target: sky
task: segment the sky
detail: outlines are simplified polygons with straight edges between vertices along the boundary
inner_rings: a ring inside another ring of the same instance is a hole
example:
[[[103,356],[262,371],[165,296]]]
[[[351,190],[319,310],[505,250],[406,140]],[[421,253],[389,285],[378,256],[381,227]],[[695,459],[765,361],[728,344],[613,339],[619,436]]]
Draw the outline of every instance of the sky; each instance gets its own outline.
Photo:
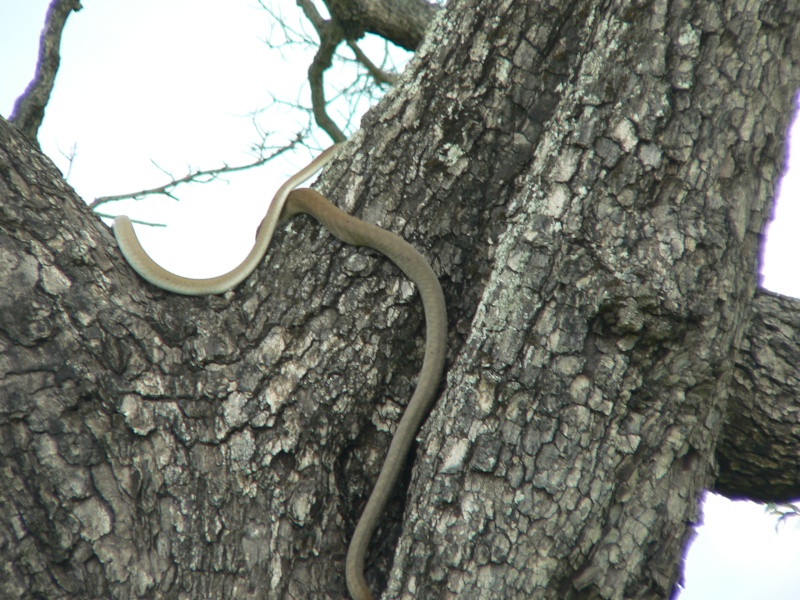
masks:
[[[270,31],[270,18],[255,0],[137,0],[82,0],[83,10],[70,16],[63,38],[61,66],[39,138],[43,148],[84,199],[139,190],[166,183],[165,170],[180,178],[190,168],[208,168],[249,162],[254,158],[249,149],[259,138],[251,113],[261,110],[256,122],[261,129],[274,131],[273,144],[282,145],[304,126],[305,118],[271,102],[271,94],[283,101],[307,101],[306,69],[312,55],[298,47],[272,51],[264,42]],[[162,197],[103,206],[103,211],[168,225],[160,228],[136,228],[147,251],[166,268],[190,277],[215,275],[234,267],[250,250],[256,229],[276,188],[313,157],[307,149],[254,170],[229,176],[227,181],[178,189],[179,202]],[[684,589],[679,600],[754,600],[798,600],[800,596],[800,524],[790,521],[776,531],[776,519],[754,502],[732,502],[710,493],[704,507],[705,519],[687,556]],[[39,36],[49,0],[0,0],[0,114],[9,117],[15,98],[24,90],[34,72]],[[800,298],[800,277],[794,267],[800,252],[800,151],[791,156],[764,252],[763,287]],[[298,11],[293,2],[281,2],[288,16]],[[323,134],[315,141],[319,149],[332,143]],[[67,157],[75,149],[71,167]]]

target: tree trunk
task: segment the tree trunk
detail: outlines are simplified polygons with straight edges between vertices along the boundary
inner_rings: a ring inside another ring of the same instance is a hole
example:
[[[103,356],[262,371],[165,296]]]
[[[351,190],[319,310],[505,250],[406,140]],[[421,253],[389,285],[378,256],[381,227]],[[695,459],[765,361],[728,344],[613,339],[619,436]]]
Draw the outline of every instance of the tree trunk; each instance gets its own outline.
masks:
[[[800,495],[797,424],[799,302],[756,291],[759,242],[781,168],[792,97],[800,82],[799,3],[549,3],[490,0],[455,2],[441,12],[401,83],[375,108],[324,178],[324,192],[340,207],[403,236],[427,256],[444,285],[450,320],[449,368],[441,395],[420,434],[416,454],[373,541],[367,564],[367,582],[385,598],[669,598],[680,580],[682,551],[693,534],[701,491],[715,487],[730,495],[777,500]],[[264,265],[240,287],[222,297],[184,298],[161,292],[139,280],[119,255],[111,237],[42,155],[4,121],[0,126],[0,457],[0,596],[16,598],[342,598],[345,549],[422,363],[423,317],[415,290],[390,263],[374,253],[344,246],[304,217],[277,235]]]

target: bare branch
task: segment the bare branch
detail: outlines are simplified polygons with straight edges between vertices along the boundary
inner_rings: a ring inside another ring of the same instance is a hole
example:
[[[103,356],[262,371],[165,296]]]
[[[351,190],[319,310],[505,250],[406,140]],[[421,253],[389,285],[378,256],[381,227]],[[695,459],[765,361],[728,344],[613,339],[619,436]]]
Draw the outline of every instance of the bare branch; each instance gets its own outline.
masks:
[[[311,92],[313,113],[317,123],[331,138],[336,143],[346,141],[345,135],[327,113],[327,106],[324,89],[324,71],[331,66],[332,53],[336,50],[328,47],[321,43],[320,48],[312,64],[309,68],[309,81]]]
[[[421,42],[428,26],[441,7],[426,0],[324,0],[332,17],[344,31],[346,39],[359,39],[366,32],[373,33],[388,40],[401,47],[411,51],[415,50]]]
[[[332,64],[332,60],[339,43],[345,39],[343,32],[335,22],[323,19],[311,0],[296,0],[308,19],[316,29],[320,39],[319,47],[309,68],[308,75],[311,91],[312,109],[316,123],[328,134],[335,143],[344,142],[347,138],[327,113],[327,105],[324,88],[324,73]]]
[[[172,193],[178,186],[195,183],[207,183],[218,179],[225,174],[251,169],[262,165],[282,154],[294,148],[304,140],[303,134],[299,134],[290,143],[278,149],[268,156],[261,156],[256,160],[248,164],[236,166],[225,165],[219,168],[202,170],[192,170],[183,177],[177,178],[154,162],[152,163],[170,178],[170,182],[157,187],[118,195],[97,197],[89,206],[94,209],[106,203],[129,199],[141,199],[149,196],[158,195],[166,196],[175,200],[180,200]]]
[[[68,162],[68,168],[66,173],[64,176],[65,181],[69,181],[74,163],[77,157],[77,143],[73,143],[72,147],[70,148],[69,152],[65,152],[59,148],[59,152]]]
[[[50,97],[60,62],[60,43],[63,29],[72,10],[78,12],[82,7],[79,0],[53,0],[49,6],[44,27],[40,38],[39,53],[35,75],[24,92],[16,101],[9,121],[38,148],[38,132],[44,117],[45,109]]]
[[[357,61],[364,66],[375,81],[380,85],[388,84],[393,85],[397,82],[398,74],[383,70],[374,64],[366,55],[355,42],[347,39],[347,44],[354,53]]]
[[[297,0],[297,4],[302,10],[307,19],[312,23],[318,33],[327,26],[328,22],[318,11],[312,0]]]
[[[383,95],[386,85],[392,85],[398,78],[386,40],[381,66],[372,61],[355,41],[364,35],[364,30],[344,29],[336,13],[331,19],[326,19],[318,10],[314,0],[296,0],[306,19],[314,27],[320,42],[312,41],[302,26],[293,26],[288,23],[280,9],[283,4],[258,0],[260,4],[276,22],[274,27],[279,27],[283,37],[283,43],[275,45],[272,31],[267,42],[273,48],[278,50],[289,45],[303,45],[316,48],[315,56],[309,68],[308,77],[312,102],[310,108],[298,102],[279,101],[296,109],[310,113],[313,121],[335,141],[343,141],[355,115],[363,112],[364,102],[372,104]],[[356,75],[350,84],[334,91],[334,99],[325,96],[331,93],[330,84],[326,91],[324,74],[336,60],[354,67]],[[348,105],[348,110],[343,111],[344,126],[339,115],[331,116],[330,107],[335,105],[335,100],[344,100]],[[353,54],[353,58],[335,54],[342,41],[347,43]]]
[[[130,218],[130,222],[151,227],[166,227],[166,224],[162,223],[158,223],[146,221]],[[107,213],[97,212],[95,214],[100,217],[112,220],[118,216],[116,215],[112,215]]]
[[[800,517],[800,506],[796,503],[787,502],[785,503],[767,503],[764,511],[768,514],[777,517],[775,525],[775,531],[778,532],[780,527],[792,518]]]
[[[296,29],[290,26],[281,11],[276,11],[263,0],[259,0],[259,4],[267,13],[271,17],[270,21],[271,27],[268,39],[264,40],[269,47],[282,53],[282,48],[286,46],[295,46],[312,47],[316,45],[315,41],[310,34],[303,29]],[[283,41],[277,44],[272,41],[274,31],[276,27],[280,29],[283,37]],[[282,2],[277,4],[279,7],[283,6]],[[300,23],[302,28],[302,20]]]

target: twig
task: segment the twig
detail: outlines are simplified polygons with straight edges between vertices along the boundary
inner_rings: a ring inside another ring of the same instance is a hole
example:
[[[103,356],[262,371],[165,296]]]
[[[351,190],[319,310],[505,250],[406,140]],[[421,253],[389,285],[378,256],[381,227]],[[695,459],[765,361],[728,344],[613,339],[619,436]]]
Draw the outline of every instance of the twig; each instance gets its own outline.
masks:
[[[64,176],[64,181],[69,181],[74,163],[77,156],[77,143],[74,142],[68,153],[64,152],[59,147],[59,151],[62,156],[68,160],[68,168],[67,172]]]
[[[195,183],[205,183],[219,179],[221,175],[250,169],[263,165],[278,156],[290,150],[303,141],[303,136],[299,134],[293,141],[266,157],[262,156],[255,161],[244,165],[234,166],[225,165],[219,168],[202,170],[194,170],[182,177],[176,178],[154,162],[152,163],[170,178],[170,182],[157,187],[124,194],[98,197],[89,206],[94,209],[103,204],[128,199],[140,199],[154,195],[161,195],[169,197],[177,201],[178,199],[173,193],[174,189],[181,185]]]
[[[133,223],[139,224],[152,227],[166,227],[167,224],[150,222],[132,218],[129,220]],[[106,213],[96,212],[94,213],[101,218],[105,218],[113,220],[118,216],[116,215],[111,215]]]
[[[375,81],[380,85],[388,84],[389,85],[394,85],[398,78],[398,74],[383,70],[374,64],[366,55],[354,41],[347,40],[347,44],[355,54],[356,60],[364,66]]]

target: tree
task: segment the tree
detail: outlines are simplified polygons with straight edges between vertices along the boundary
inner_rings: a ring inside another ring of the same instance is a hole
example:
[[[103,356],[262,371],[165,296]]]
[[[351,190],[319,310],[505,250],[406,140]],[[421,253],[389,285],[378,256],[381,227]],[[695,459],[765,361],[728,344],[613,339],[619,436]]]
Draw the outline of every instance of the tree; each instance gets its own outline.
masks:
[[[326,195],[355,214],[403,235],[429,258],[445,287],[450,323],[448,374],[436,406],[423,427],[413,462],[374,540],[366,575],[387,598],[489,597],[586,598],[669,597],[680,579],[681,554],[696,521],[698,496],[706,487],[734,497],[780,502],[800,495],[796,418],[798,302],[758,290],[756,276],[760,233],[781,167],[792,97],[800,81],[800,12],[796,4],[692,3],[514,3],[497,1],[452,3],[434,22],[406,75],[369,116],[323,181]],[[309,221],[292,224],[295,235],[279,234],[258,274],[226,296],[190,299],[159,292],[137,279],[117,253],[110,235],[26,139],[2,121],[0,175],[2,380],[1,591],[9,597],[342,597],[345,548],[421,363],[421,312],[411,286],[382,258],[340,245]]]

